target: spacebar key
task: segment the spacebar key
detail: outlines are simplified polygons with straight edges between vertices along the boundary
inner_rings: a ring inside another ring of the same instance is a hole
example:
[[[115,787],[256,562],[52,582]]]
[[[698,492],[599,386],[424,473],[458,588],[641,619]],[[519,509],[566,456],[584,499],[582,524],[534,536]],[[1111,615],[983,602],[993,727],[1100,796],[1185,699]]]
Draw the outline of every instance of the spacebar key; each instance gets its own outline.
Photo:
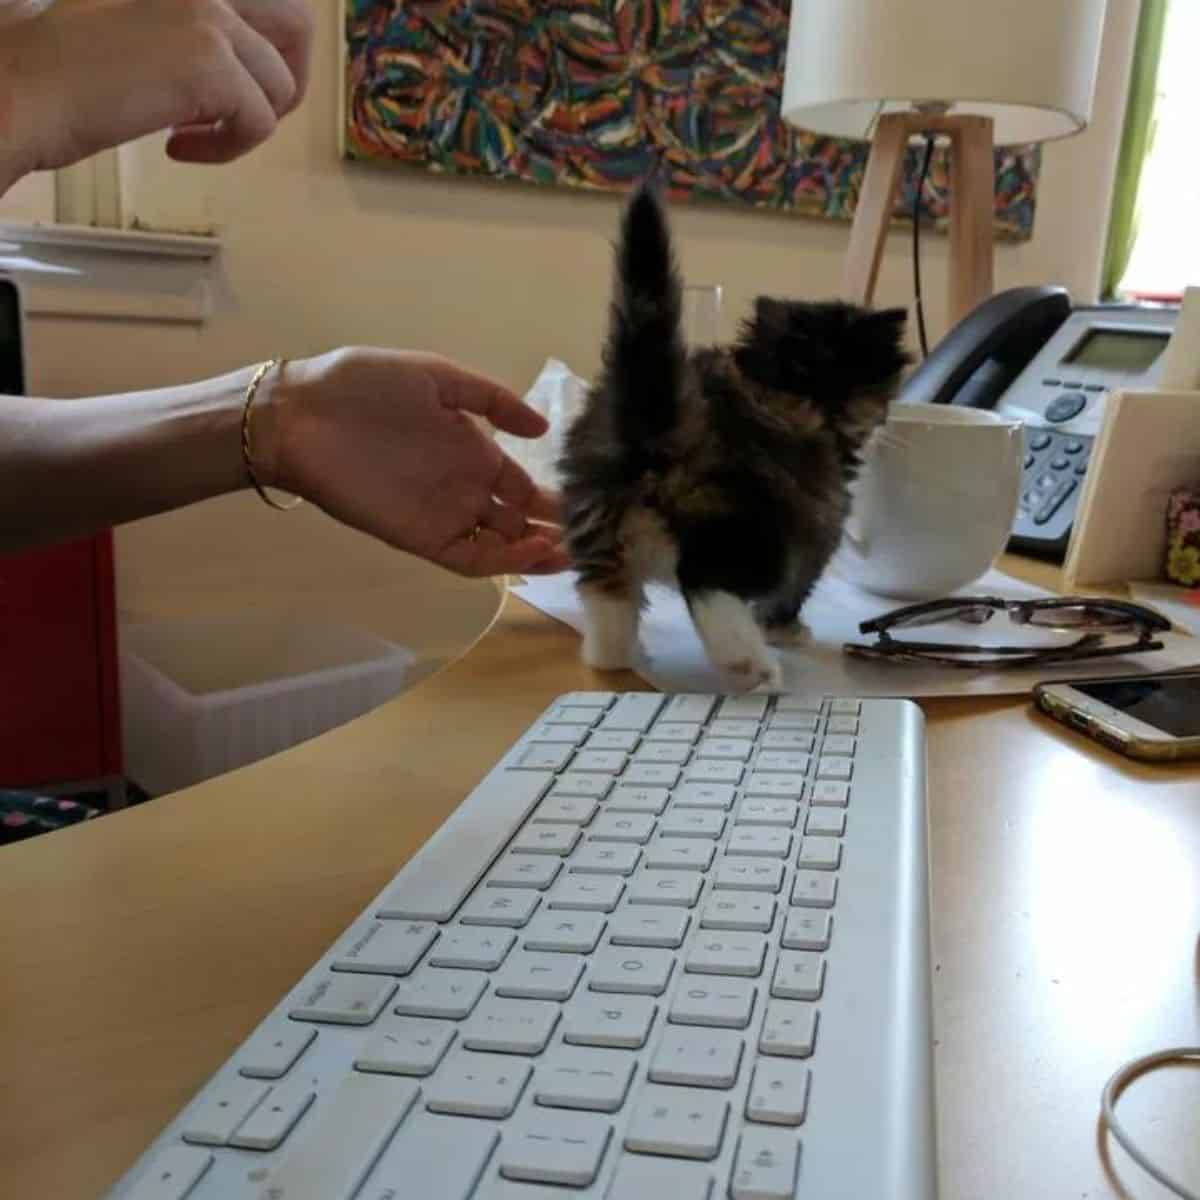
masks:
[[[260,1195],[260,1200],[350,1200],[421,1092],[414,1081],[388,1075],[354,1072],[347,1076],[320,1114],[319,1123],[270,1176]]]
[[[499,770],[493,771],[459,806],[401,871],[377,912],[378,917],[411,920],[446,921],[454,914],[511,836],[520,827],[553,781],[553,773],[546,771]]]

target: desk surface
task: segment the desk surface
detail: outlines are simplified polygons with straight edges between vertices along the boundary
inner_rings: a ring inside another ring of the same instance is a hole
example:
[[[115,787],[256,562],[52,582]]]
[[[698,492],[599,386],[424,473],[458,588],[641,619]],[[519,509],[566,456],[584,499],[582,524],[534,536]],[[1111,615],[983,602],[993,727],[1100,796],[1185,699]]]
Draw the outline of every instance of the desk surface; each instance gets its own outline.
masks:
[[[574,633],[510,597],[496,624],[464,658],[374,713],[269,761],[170,797],[0,852],[0,1188],[6,1196],[90,1200],[103,1192],[434,829],[507,746],[554,696],[571,689],[644,686],[633,676],[599,676],[580,665]],[[927,702],[940,1175],[945,1198],[1166,1196],[1114,1148],[1109,1174],[1097,1149],[1096,1112],[1102,1082],[1126,1058],[1169,1045],[1198,1043],[1197,931],[1200,927],[1200,768],[1144,768],[1121,760],[1009,699]],[[1176,1175],[1200,1181],[1200,1073],[1180,1068],[1137,1082],[1122,1103],[1129,1124]]]

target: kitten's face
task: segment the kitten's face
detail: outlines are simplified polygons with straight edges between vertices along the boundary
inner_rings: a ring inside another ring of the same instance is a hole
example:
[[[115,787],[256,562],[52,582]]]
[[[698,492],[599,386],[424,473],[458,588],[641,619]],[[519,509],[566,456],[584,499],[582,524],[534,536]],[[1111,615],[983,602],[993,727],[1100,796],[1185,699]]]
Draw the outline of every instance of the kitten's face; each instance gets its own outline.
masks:
[[[858,446],[885,420],[887,408],[907,357],[900,344],[906,315],[903,309],[872,311],[850,304],[838,302],[813,303],[760,297],[756,302],[754,316],[744,324],[739,341],[734,348],[734,361],[746,376],[763,387],[810,400],[839,437]]]

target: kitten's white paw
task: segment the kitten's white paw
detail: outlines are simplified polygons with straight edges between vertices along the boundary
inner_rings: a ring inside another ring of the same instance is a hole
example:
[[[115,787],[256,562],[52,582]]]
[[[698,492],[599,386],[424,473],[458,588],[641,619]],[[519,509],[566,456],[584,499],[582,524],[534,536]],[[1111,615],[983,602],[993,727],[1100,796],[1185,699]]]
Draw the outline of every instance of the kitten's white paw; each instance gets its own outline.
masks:
[[[736,684],[735,690],[750,691],[760,687],[767,691],[782,691],[782,672],[780,666],[772,660],[759,661],[752,659],[741,659],[736,661],[718,664]]]
[[[800,648],[811,645],[814,640],[811,628],[802,619],[798,619],[789,625],[768,626],[766,630],[767,641],[772,645],[787,646]]]
[[[585,664],[594,669],[601,670],[617,670],[630,669],[633,665],[636,655],[636,646],[621,644],[598,637],[584,635],[581,656]]]
[[[601,670],[615,670],[631,668],[637,655],[638,604],[633,598],[609,593],[595,587],[581,586],[579,592],[586,618],[582,649],[582,660],[590,667]]]
[[[781,682],[781,670],[770,651],[748,605],[737,597],[721,591],[699,595],[691,603],[692,615],[710,658],[731,680],[735,690],[750,690],[762,686],[778,689]]]

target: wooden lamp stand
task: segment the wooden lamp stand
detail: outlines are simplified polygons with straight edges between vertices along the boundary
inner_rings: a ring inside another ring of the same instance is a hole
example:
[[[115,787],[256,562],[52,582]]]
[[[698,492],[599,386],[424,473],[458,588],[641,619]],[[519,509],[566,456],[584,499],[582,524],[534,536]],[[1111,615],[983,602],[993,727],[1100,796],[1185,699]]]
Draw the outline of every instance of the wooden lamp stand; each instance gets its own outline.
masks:
[[[916,111],[886,114],[879,117],[856,210],[843,274],[842,293],[845,300],[866,305],[872,300],[908,143],[913,136],[935,133],[950,141],[950,257],[948,319],[953,326],[993,292],[993,236],[994,192],[993,123],[989,117],[933,114]]]

